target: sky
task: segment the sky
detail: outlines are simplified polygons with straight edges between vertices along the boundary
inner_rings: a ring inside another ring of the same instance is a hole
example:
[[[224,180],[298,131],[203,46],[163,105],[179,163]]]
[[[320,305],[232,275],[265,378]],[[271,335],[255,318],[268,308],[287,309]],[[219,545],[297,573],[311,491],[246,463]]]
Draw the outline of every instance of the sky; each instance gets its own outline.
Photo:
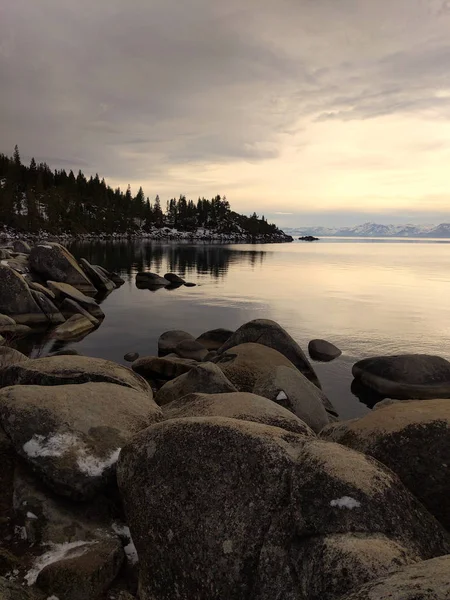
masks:
[[[22,158],[48,162],[52,168],[79,169],[103,177],[113,186],[142,188],[151,199],[158,193],[163,200],[184,193],[190,198],[225,194],[235,211],[264,214],[281,226],[324,225],[351,225],[368,221],[383,223],[436,223],[450,220],[450,0],[197,0],[0,0],[0,151],[10,154],[18,143]]]

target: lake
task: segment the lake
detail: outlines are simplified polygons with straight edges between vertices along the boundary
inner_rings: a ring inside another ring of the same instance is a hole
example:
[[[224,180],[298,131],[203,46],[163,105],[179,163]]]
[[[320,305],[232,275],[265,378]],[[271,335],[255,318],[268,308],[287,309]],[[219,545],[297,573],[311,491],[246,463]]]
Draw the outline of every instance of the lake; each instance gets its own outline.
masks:
[[[85,257],[92,263],[120,273],[127,283],[109,295],[101,304],[106,316],[100,328],[77,343],[68,344],[88,356],[101,357],[125,364],[123,354],[135,350],[141,355],[156,354],[158,335],[169,329],[182,329],[197,335],[207,330],[220,327],[235,329],[247,321],[257,318],[268,318],[279,322],[306,351],[308,341],[314,338],[325,338],[341,348],[344,355],[330,364],[313,363],[327,394],[344,419],[364,414],[370,409],[351,392],[351,366],[356,360],[373,355],[403,353],[420,353],[437,354],[450,360],[450,243],[441,240],[381,239],[362,240],[329,238],[314,243],[296,242],[290,244],[244,245],[157,243],[151,241],[74,243],[69,248],[77,258]],[[147,269],[162,274],[172,271],[195,283],[196,287],[153,291],[137,289],[135,285],[135,273]],[[44,339],[34,338],[32,356],[46,354],[52,345]]]

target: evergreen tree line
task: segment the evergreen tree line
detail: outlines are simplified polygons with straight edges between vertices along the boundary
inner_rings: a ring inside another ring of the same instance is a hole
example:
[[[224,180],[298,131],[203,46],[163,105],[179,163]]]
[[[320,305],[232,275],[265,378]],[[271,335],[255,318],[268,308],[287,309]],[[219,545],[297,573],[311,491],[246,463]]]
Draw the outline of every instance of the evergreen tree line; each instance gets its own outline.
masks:
[[[253,236],[268,235],[280,232],[277,227],[255,213],[249,217],[232,211],[226,197],[218,195],[211,199],[200,198],[195,202],[184,195],[168,200],[164,208],[158,195],[151,202],[140,186],[136,196],[132,195],[130,185],[124,193],[120,188],[113,189],[97,175],[88,179],[80,170],[76,176],[71,169],[68,173],[64,169],[52,171],[46,163],[37,163],[33,157],[28,167],[22,163],[17,145],[12,158],[0,153],[0,224],[19,231],[36,232],[43,230],[53,233],[67,232],[75,234],[88,233],[126,233],[140,230],[149,231],[155,228],[169,227],[184,231],[194,231],[198,228],[212,229],[219,233],[243,233]]]

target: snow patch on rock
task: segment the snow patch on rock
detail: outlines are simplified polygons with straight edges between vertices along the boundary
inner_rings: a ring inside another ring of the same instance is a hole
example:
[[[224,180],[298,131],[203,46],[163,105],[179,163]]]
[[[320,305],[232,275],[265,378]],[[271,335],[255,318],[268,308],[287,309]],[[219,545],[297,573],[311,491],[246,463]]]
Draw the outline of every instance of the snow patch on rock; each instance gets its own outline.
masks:
[[[338,499],[334,499],[330,501],[330,506],[335,507],[337,507],[341,509],[346,508],[350,510],[357,508],[361,506],[360,502],[353,498],[348,496],[344,496],[344,497]]]
[[[276,398],[276,400],[287,400],[288,398],[286,394],[282,389],[278,394]]]
[[[57,544],[50,544],[50,550],[45,553],[36,559],[32,567],[25,576],[24,578],[28,585],[30,586],[35,584],[40,572],[47,566],[68,557],[72,558],[80,556],[88,549],[88,547],[98,542],[75,541],[77,542]]]

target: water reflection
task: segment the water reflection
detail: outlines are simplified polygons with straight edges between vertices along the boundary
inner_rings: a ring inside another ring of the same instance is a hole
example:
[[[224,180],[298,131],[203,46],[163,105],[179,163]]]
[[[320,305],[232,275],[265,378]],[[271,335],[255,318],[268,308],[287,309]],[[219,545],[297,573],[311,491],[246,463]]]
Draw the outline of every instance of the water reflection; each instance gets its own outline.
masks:
[[[69,249],[76,257],[84,257],[92,264],[104,266],[108,270],[125,273],[131,276],[140,271],[152,271],[164,275],[165,272],[174,272],[183,277],[193,272],[210,275],[215,278],[223,278],[231,266],[240,263],[247,262],[251,267],[262,264],[266,255],[265,250],[252,250],[220,244],[160,243],[148,241],[99,241],[90,243],[80,242],[69,245]]]

